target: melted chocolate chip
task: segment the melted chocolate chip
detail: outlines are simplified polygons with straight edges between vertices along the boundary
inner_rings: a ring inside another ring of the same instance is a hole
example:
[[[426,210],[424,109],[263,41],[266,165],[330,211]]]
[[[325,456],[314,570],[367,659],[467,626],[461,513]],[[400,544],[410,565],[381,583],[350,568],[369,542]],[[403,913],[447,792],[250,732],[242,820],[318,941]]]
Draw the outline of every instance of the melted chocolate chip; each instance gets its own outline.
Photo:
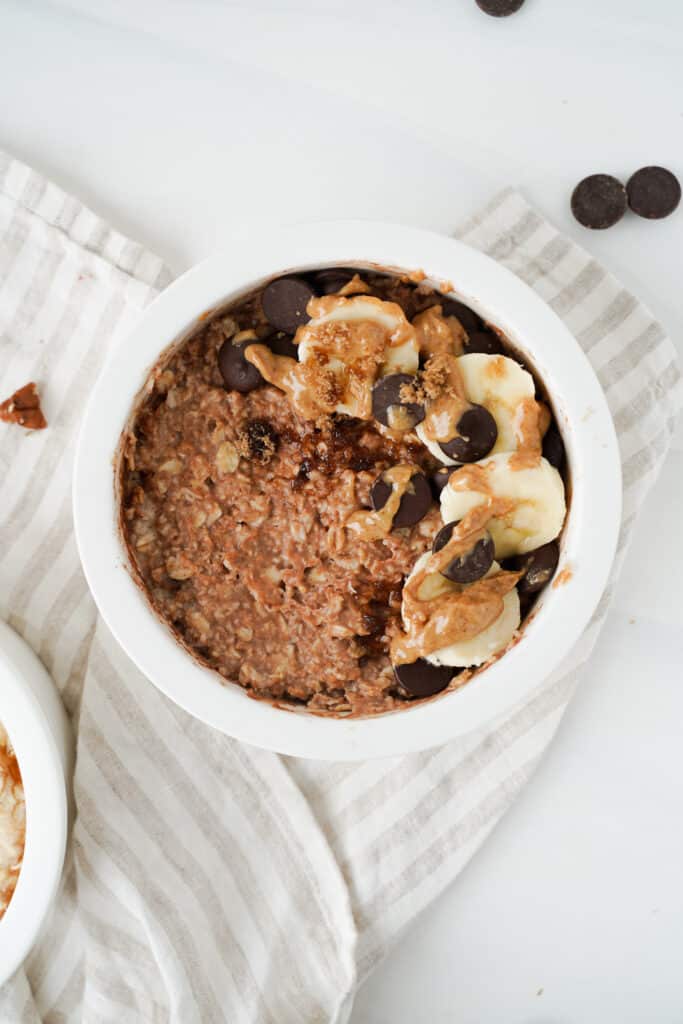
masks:
[[[324,296],[338,293],[353,277],[353,272],[337,268],[326,268],[316,272],[312,276],[312,281],[317,294]]]
[[[554,574],[559,560],[559,546],[557,541],[552,541],[532,551],[518,556],[514,560],[514,566],[517,571],[523,570],[526,574],[521,577],[517,585],[520,594],[525,595],[533,594],[539,591],[547,584]]]
[[[443,317],[453,316],[457,318],[468,334],[479,330],[482,326],[482,322],[479,316],[475,312],[465,305],[454,299],[446,298],[441,301],[442,313]]]
[[[584,226],[591,229],[606,229],[617,223],[626,211],[627,205],[626,191],[622,183],[613,176],[605,174],[594,174],[583,179],[575,188],[571,198],[571,209],[576,219]]]
[[[302,278],[295,276],[277,278],[272,281],[264,288],[261,298],[263,313],[270,324],[279,330],[293,335],[299,326],[308,322],[310,318],[306,310],[307,304],[315,295],[313,288]]]
[[[425,475],[421,473],[417,473],[412,476],[408,489],[402,497],[396,514],[393,519],[392,528],[411,527],[421,520],[430,508],[432,501],[432,493]],[[372,486],[370,496],[373,508],[376,512],[384,507],[392,492],[392,486],[384,480],[381,474]]]
[[[235,344],[229,338],[221,346],[218,352],[218,365],[226,387],[231,390],[235,390],[241,393],[248,393],[263,384],[263,379],[258,369],[245,359],[246,348],[254,341],[247,341]]]
[[[372,393],[372,411],[374,418],[386,427],[402,430],[410,430],[424,419],[425,413],[424,407],[418,403],[406,402],[401,401],[400,392],[403,385],[410,385],[414,383],[414,377],[404,373],[396,373],[385,376],[375,383]]]
[[[454,466],[443,466],[436,470],[430,477],[430,482],[435,499],[439,500],[442,491],[448,482],[451,475],[458,467]]]
[[[565,460],[565,449],[563,440],[557,427],[553,422],[543,438],[542,447],[542,454],[551,465],[560,470]]]
[[[294,359],[298,359],[298,346],[294,344],[291,335],[281,331],[279,331],[274,334],[267,337],[263,341],[270,349],[276,355],[286,356]]]
[[[671,214],[679,205],[681,198],[681,186],[677,178],[671,171],[659,166],[649,166],[640,169],[633,174],[626,185],[629,206],[637,215],[649,219],[661,219]]]
[[[460,462],[468,463],[477,461],[487,455],[495,444],[497,437],[497,426],[495,420],[489,411],[483,406],[475,404],[465,411],[460,418],[457,424],[458,435],[450,441],[440,443],[440,447],[447,456]]]
[[[478,540],[470,550],[455,558],[441,571],[442,575],[454,582],[462,584],[468,584],[484,577],[493,564],[495,549],[491,536],[487,533],[485,537]],[[432,549],[435,554],[448,543],[459,520],[455,520],[445,525],[435,536]]]
[[[266,420],[255,419],[247,423],[245,433],[250,455],[255,460],[261,462],[268,462],[277,449],[279,438],[272,426]]]
[[[410,698],[422,698],[434,695],[442,691],[447,687],[451,680],[460,670],[447,666],[436,666],[421,658],[412,663],[393,666],[395,677],[403,693]]]
[[[486,330],[478,330],[468,334],[468,338],[465,344],[465,350],[466,354],[473,353],[479,353],[497,355],[503,354],[504,350],[501,340],[494,332]]]

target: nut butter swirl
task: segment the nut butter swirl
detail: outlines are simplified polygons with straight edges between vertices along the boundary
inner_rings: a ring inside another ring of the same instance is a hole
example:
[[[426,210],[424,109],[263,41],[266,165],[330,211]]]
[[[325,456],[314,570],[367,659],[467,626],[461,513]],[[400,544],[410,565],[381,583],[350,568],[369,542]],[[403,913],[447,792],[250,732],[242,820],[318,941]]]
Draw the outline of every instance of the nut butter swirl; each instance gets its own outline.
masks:
[[[372,419],[372,387],[379,376],[400,367],[402,350],[408,357],[413,351],[417,365],[416,331],[398,304],[366,295],[332,295],[310,300],[306,310],[312,320],[298,329],[295,339],[299,352],[299,360],[274,354],[264,345],[249,345],[244,357],[254,365],[265,379],[285,392],[298,415],[307,420],[318,420],[336,411],[365,420]]]
[[[387,536],[392,528],[394,518],[399,508],[402,498],[409,489],[411,480],[415,474],[420,472],[419,467],[409,464],[399,464],[385,471],[382,475],[383,480],[391,486],[391,492],[384,506],[378,510],[362,510],[352,513],[348,518],[345,525],[359,539],[366,541],[376,540]]]
[[[441,571],[454,559],[468,551],[485,536],[486,526],[493,514],[504,515],[503,503],[494,501],[477,507],[467,514],[454,529],[449,541],[441,550],[430,555],[425,565],[408,579],[404,587],[402,609],[404,632],[393,639],[391,646],[391,657],[394,664],[408,664],[452,643],[472,639],[493,623],[503,613],[503,599],[515,586],[522,573],[501,571],[470,584],[462,585],[453,583],[441,575]]]

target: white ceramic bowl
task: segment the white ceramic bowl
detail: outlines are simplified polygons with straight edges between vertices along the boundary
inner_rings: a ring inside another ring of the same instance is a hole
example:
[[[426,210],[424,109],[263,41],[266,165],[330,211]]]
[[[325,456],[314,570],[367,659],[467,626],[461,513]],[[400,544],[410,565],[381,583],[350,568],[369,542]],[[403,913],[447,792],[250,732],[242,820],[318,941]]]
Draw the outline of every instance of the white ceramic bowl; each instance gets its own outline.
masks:
[[[16,888],[4,917],[0,921],[0,987],[20,966],[35,941],[58,888],[63,867],[68,827],[67,781],[70,777],[72,752],[71,736],[65,712],[52,681],[33,651],[4,622],[0,621],[0,718],[11,740],[22,775],[26,808],[26,829],[24,857]]]
[[[303,225],[257,233],[235,242],[229,252],[213,256],[181,277],[152,303],[131,335],[113,355],[95,387],[85,415],[78,446],[74,482],[74,507],[77,539],[85,573],[101,613],[123,648],[150,680],[187,711],[237,739],[284,753],[323,759],[355,759],[391,755],[428,748],[480,726],[529,693],[559,663],[585,627],[603,591],[614,554],[620,521],[621,480],[616,436],[603,393],[583,352],[557,316],[519,279],[481,253],[447,237],[402,226],[359,222]],[[425,271],[431,281],[452,283],[453,293],[504,331],[522,356],[527,357],[547,386],[567,448],[572,484],[571,507],[564,535],[561,565],[571,568],[571,579],[561,587],[547,589],[520,642],[463,688],[429,702],[386,715],[357,720],[332,720],[279,709],[248,697],[240,686],[221,683],[220,677],[192,660],[153,613],[131,578],[117,528],[112,461],[135,398],[155,360],[166,347],[191,333],[203,312],[217,309],[272,277],[291,270],[351,264]]]

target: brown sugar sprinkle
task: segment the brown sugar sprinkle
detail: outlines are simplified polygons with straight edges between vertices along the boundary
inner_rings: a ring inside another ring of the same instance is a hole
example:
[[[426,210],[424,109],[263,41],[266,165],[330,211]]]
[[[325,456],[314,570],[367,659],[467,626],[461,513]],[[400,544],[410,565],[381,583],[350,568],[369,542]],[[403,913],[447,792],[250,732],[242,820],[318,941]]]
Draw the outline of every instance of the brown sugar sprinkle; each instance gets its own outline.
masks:
[[[47,427],[47,422],[42,411],[36,383],[30,382],[19,389],[5,401],[0,404],[0,420],[9,423],[13,423],[23,427],[28,430],[39,430]]]

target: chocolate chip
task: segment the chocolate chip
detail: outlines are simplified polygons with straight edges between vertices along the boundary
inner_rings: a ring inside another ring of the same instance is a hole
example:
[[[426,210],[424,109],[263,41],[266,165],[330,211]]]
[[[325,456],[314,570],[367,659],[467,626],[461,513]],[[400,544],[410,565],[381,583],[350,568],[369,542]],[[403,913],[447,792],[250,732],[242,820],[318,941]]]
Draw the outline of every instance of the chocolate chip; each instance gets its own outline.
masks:
[[[294,334],[299,326],[308,322],[310,318],[306,310],[307,304],[315,295],[313,288],[302,278],[295,276],[276,278],[268,284],[263,291],[261,298],[263,313],[270,324],[279,330],[287,333]]]
[[[418,403],[406,402],[401,401],[400,392],[404,385],[409,386],[414,383],[415,378],[409,374],[401,373],[386,375],[374,384],[372,395],[372,412],[375,419],[385,426],[401,430],[409,430],[424,419],[425,413],[424,407]]]
[[[536,601],[536,595],[532,593],[532,594],[519,594],[520,606],[520,619],[523,621],[531,611]]]
[[[647,166],[636,171],[627,182],[626,189],[630,208],[639,216],[650,219],[659,219],[670,215],[679,205],[681,198],[681,186],[677,178],[671,171],[659,166]]]
[[[460,418],[457,424],[458,436],[447,442],[440,442],[440,447],[447,456],[460,462],[468,463],[477,461],[487,455],[495,444],[497,437],[497,426],[495,420],[489,411],[483,406],[475,404],[465,411]]]
[[[412,477],[408,488],[402,497],[396,514],[393,519],[392,528],[412,527],[423,518],[432,504],[432,493],[425,475],[421,473],[415,473]],[[371,502],[374,510],[379,511],[387,502],[392,492],[392,486],[380,475],[373,484],[370,495]]]
[[[335,294],[341,290],[353,277],[353,273],[339,268],[326,268],[316,272],[312,276],[312,283],[318,295],[328,295]]]
[[[487,14],[494,17],[506,17],[519,11],[525,0],[476,0],[477,4],[482,11]]]
[[[220,347],[217,358],[220,371],[227,388],[243,393],[248,393],[263,384],[263,379],[258,369],[245,359],[245,349],[254,341],[247,341],[234,344],[229,338]]]
[[[442,491],[448,482],[451,475],[458,467],[454,466],[443,466],[436,470],[430,477],[430,482],[435,499],[439,500]]]
[[[447,687],[451,680],[460,670],[447,666],[434,666],[425,659],[421,658],[412,663],[393,666],[395,678],[404,694],[411,698],[422,698],[434,695],[442,691]]]
[[[298,346],[294,344],[291,335],[279,331],[262,340],[275,354],[289,357],[294,359],[298,359]]]
[[[471,549],[455,558],[441,571],[442,575],[456,583],[464,584],[471,583],[485,576],[492,566],[494,559],[494,543],[488,532],[485,537],[479,539]],[[449,542],[458,519],[447,524],[439,530],[434,539],[432,549],[435,554]]]
[[[565,460],[565,446],[557,426],[553,422],[547,431],[543,439],[542,446],[542,454],[550,464],[559,470],[562,466]]]
[[[246,426],[246,438],[250,456],[257,461],[268,462],[277,449],[279,438],[272,426],[265,420],[256,419],[248,422]]]
[[[491,331],[485,330],[480,330],[469,333],[465,345],[465,353],[481,353],[486,354],[499,355],[504,353],[503,345],[499,337]]]
[[[468,333],[476,331],[480,329],[482,325],[481,319],[475,312],[465,305],[454,299],[446,298],[440,301],[442,308],[442,315],[445,317],[452,316],[456,317],[464,328]]]
[[[557,567],[559,559],[559,546],[557,541],[552,541],[532,551],[515,557],[513,564],[517,571],[524,571],[525,575],[521,577],[517,585],[520,595],[526,595],[533,594],[541,590],[551,579]]]
[[[593,229],[605,229],[617,223],[626,211],[627,205],[626,191],[622,183],[613,176],[605,174],[594,174],[583,179],[575,188],[571,198],[571,208],[575,217],[583,226]]]

